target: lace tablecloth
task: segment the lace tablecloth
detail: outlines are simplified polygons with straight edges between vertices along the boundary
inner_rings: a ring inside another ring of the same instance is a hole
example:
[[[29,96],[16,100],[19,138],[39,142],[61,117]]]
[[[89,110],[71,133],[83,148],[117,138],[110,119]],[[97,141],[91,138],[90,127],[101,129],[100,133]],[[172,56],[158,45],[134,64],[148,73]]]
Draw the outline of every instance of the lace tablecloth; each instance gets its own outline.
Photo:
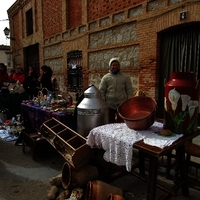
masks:
[[[87,137],[87,141],[86,142],[90,147],[95,148],[101,148],[105,150],[104,159],[108,162],[114,163],[119,166],[126,166],[126,171],[131,171],[132,161],[133,148],[133,144],[138,141],[143,140],[147,144],[161,148],[163,148],[170,145],[179,138],[183,135],[178,135],[174,134],[174,135],[168,137],[159,135],[159,131],[163,129],[163,123],[155,122],[149,129],[137,131],[132,129],[129,129],[125,123],[118,123],[102,125],[92,129]]]

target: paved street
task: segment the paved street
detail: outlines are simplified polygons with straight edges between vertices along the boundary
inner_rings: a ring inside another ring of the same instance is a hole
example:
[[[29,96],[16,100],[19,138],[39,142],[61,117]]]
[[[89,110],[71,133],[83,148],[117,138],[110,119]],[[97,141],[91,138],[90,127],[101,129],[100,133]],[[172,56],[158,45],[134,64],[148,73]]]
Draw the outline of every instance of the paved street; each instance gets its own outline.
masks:
[[[14,142],[5,142],[0,139],[0,200],[37,200],[47,200],[46,192],[50,187],[49,181],[52,177],[56,176],[61,173],[62,167],[65,161],[61,156],[54,151],[50,152],[50,155],[44,156],[38,156],[36,161],[33,160],[28,147],[26,149],[26,154],[22,153],[22,146],[15,146]],[[144,181],[139,179],[132,175],[128,174],[115,179],[110,183],[116,186],[122,188],[124,192],[124,196],[125,200],[132,200],[136,199],[141,200],[146,199],[146,191],[147,185]],[[195,184],[191,184],[190,193],[190,197],[185,197],[181,196],[181,190],[179,190],[177,196],[172,197],[173,200],[199,199],[200,193],[199,191],[200,187],[199,181],[194,183]],[[164,172],[162,168],[160,168],[160,174],[159,179],[168,183],[173,182],[165,178]],[[157,196],[163,195],[163,191],[157,188]],[[199,143],[199,138],[196,138],[194,142]],[[199,163],[199,158],[195,160]]]

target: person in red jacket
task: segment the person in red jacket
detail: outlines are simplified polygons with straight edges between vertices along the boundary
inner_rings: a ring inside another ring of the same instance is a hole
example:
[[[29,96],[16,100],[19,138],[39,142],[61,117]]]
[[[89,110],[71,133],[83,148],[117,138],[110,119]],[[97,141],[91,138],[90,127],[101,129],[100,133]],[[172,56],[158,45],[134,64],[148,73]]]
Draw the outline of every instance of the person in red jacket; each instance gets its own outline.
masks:
[[[14,74],[13,75],[13,79],[15,82],[19,82],[19,83],[24,85],[25,81],[25,74],[22,67],[18,66],[17,66]]]
[[[0,89],[2,87],[4,82],[8,82],[7,81],[9,77],[8,73],[7,72],[7,68],[5,64],[4,63],[0,63]]]

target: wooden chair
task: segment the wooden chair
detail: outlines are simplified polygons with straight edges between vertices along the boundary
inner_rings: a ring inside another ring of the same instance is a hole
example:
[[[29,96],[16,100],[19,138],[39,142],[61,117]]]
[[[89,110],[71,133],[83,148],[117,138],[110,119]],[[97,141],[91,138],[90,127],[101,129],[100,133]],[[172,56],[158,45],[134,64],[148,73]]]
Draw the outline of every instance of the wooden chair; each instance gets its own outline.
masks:
[[[188,176],[196,180],[200,180],[200,172],[199,174],[200,168],[200,146],[192,142],[189,142],[185,144],[186,160],[187,164]],[[192,157],[196,158],[194,159],[192,161]],[[197,162],[197,161],[199,157],[199,162]],[[195,160],[196,159],[196,162]]]

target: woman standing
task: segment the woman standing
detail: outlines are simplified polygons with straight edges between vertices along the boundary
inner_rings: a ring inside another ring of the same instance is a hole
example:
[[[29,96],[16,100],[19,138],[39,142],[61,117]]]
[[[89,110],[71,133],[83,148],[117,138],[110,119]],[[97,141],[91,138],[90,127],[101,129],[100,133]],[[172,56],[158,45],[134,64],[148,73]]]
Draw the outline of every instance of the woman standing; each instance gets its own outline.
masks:
[[[46,88],[50,91],[53,91],[52,80],[51,81],[52,77],[52,69],[49,67],[45,65],[44,64],[41,68],[41,75],[39,79],[39,80],[41,84],[42,88]]]
[[[119,122],[123,122],[123,121],[119,116],[117,112],[117,109],[120,104],[124,101],[132,97],[133,95],[133,89],[131,81],[129,75],[126,74],[120,71],[120,62],[118,58],[111,58],[109,62],[109,72],[105,75],[102,77],[99,88],[101,93],[101,96],[103,99],[107,104],[109,108],[109,122],[112,123]]]
[[[36,72],[32,66],[29,66],[29,70],[27,76],[26,75],[25,87],[29,97],[29,99],[32,99],[37,96],[38,90],[37,88],[38,84],[38,76]]]

